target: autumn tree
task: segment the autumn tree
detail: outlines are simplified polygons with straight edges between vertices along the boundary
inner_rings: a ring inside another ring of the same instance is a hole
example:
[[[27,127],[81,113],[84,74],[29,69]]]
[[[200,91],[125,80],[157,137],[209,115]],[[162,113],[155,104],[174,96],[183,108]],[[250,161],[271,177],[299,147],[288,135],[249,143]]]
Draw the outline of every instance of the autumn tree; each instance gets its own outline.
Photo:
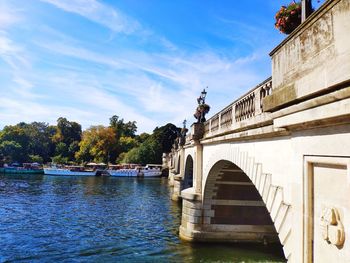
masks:
[[[110,162],[110,153],[113,152],[117,142],[114,129],[110,127],[106,127],[101,125],[99,126],[93,126],[83,132],[81,141],[79,144],[79,151],[76,152],[75,156],[77,160],[84,162],[92,161],[99,162]]]

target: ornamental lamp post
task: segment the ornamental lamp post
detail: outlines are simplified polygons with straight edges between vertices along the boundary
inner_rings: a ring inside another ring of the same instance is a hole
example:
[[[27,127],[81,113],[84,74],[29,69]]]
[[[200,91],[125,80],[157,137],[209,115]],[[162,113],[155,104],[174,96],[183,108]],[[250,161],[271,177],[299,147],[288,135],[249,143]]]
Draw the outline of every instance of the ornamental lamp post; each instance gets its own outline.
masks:
[[[207,93],[205,89],[205,87],[201,93],[202,104],[206,103],[205,102],[205,100]]]
[[[205,89],[205,87],[201,93],[200,97],[200,101],[199,105],[203,105],[205,104],[205,100],[207,93]],[[205,112],[204,108],[201,110],[199,122],[205,122],[205,116],[206,112]]]

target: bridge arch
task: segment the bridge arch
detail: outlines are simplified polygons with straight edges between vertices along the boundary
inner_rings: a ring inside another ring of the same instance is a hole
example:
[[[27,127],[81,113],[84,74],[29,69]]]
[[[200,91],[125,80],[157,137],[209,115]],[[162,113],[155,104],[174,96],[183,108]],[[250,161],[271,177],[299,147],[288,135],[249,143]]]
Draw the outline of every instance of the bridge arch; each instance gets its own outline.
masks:
[[[177,158],[176,166],[176,170],[175,170],[178,175],[180,173],[181,161],[181,154],[179,154]]]
[[[227,239],[232,241],[236,229],[243,229],[239,226],[218,223],[225,221],[224,216],[220,219],[211,220],[215,217],[215,211],[209,201],[217,198],[216,191],[220,190],[219,196],[225,196],[224,191],[230,191],[217,189],[217,180],[224,174],[223,170],[228,169],[237,170],[237,172],[250,187],[250,195],[260,201],[248,200],[249,201],[260,202],[262,212],[264,215],[262,221],[271,223],[268,219],[272,220],[272,224],[268,224],[266,229],[273,229],[273,235],[266,235],[260,234],[255,236],[261,239],[261,241],[275,242],[282,245],[284,254],[287,259],[291,258],[292,234],[292,208],[290,204],[285,202],[283,187],[273,184],[272,179],[272,174],[263,172],[263,165],[256,161],[255,157],[244,151],[239,147],[232,145],[227,145],[227,147],[215,148],[217,147],[208,147],[207,153],[204,157],[203,175],[202,186],[202,195],[204,215],[204,226],[206,233],[215,232],[222,232],[222,236],[214,239],[218,239],[223,240]],[[240,204],[234,201],[232,192],[231,204]],[[252,224],[252,227],[242,227],[248,229],[257,229]],[[230,218],[227,222],[240,219],[234,219]],[[213,201],[219,203],[222,201]],[[233,207],[230,212],[233,213]],[[220,211],[216,216],[220,215]],[[265,212],[269,215],[268,218]],[[232,233],[228,234],[229,230]]]
[[[221,230],[232,242],[250,242],[275,243],[279,243],[278,235],[270,215],[262,198],[254,184],[243,170],[229,160],[220,160],[213,165],[209,172],[206,182],[203,199],[203,208],[210,208],[206,213],[208,216],[206,230],[210,231],[215,229],[216,231]],[[229,236],[226,232],[230,232]]]
[[[183,190],[188,188],[193,187],[193,169],[194,163],[193,158],[189,153],[186,158],[184,174],[183,183]]]

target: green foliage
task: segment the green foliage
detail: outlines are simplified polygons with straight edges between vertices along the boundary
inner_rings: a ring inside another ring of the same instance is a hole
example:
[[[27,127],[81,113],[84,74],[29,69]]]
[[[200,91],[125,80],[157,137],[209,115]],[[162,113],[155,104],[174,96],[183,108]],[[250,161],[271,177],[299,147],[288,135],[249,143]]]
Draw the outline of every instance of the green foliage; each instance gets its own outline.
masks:
[[[93,126],[83,132],[79,123],[70,121],[62,117],[57,120],[57,126],[51,126],[43,122],[33,122],[28,124],[23,122],[13,125],[5,126],[0,132],[0,165],[4,163],[19,162],[33,162],[44,163],[52,160],[55,163],[90,162],[108,162],[115,161],[120,162],[145,163],[161,163],[162,153],[170,151],[174,140],[177,136],[178,128],[171,124],[166,125],[155,129],[151,135],[146,133],[136,135],[137,126],[135,121],[125,123],[124,120],[115,115],[110,118],[110,126]]]
[[[69,121],[65,118],[60,117],[57,121],[57,125],[56,132],[52,138],[52,140],[56,145],[56,149],[55,151],[56,155],[60,155],[69,159],[67,160],[73,161],[75,157],[75,153],[79,148],[79,142],[81,141],[82,133],[82,129],[80,124],[76,122]]]
[[[181,130],[174,125],[170,123],[166,125],[159,128],[158,127],[154,130],[152,135],[148,136],[146,140],[137,147],[132,149],[128,152],[125,155],[121,162],[130,163],[139,163],[143,164],[152,163],[156,163],[160,164],[162,161],[162,152],[170,152],[173,143],[177,136],[177,132]]]
[[[58,164],[67,164],[69,162],[68,157],[64,157],[60,155],[57,155],[51,158],[53,163]]]
[[[3,157],[5,162],[11,163],[17,161],[21,161],[24,159],[24,155],[22,146],[18,143],[15,141],[7,141],[7,140],[0,143],[0,150],[1,154]]]
[[[147,140],[150,136],[150,134],[146,133],[141,133],[141,134],[136,136],[135,139],[139,142],[137,143],[142,143]]]
[[[119,141],[119,150],[122,152],[120,153],[127,152],[133,148],[139,145],[138,141],[134,138],[126,136],[122,136]]]
[[[41,122],[35,122],[28,124],[22,122],[18,124],[11,126],[5,126],[0,135],[0,144],[8,145],[7,148],[2,147],[2,150],[0,150],[0,155],[2,155],[4,159],[13,161],[24,162],[29,161],[29,155],[38,155],[43,157],[44,161],[48,161],[54,149],[54,145],[51,139],[54,133],[52,126],[48,126],[48,124]],[[14,147],[14,143],[17,144],[15,151],[10,151],[8,147]]]
[[[135,121],[124,123],[124,119],[119,119],[119,116],[115,115],[110,118],[110,127],[112,127],[115,131],[118,138],[119,136],[119,138],[123,136],[128,137],[135,137],[135,134],[137,130],[136,121]]]
[[[29,155],[29,161],[32,162],[36,162],[42,164],[43,162],[43,158],[41,156],[37,155]]]
[[[60,142],[56,144],[55,153],[57,155],[65,156],[67,157],[68,150],[67,146],[64,142]]]

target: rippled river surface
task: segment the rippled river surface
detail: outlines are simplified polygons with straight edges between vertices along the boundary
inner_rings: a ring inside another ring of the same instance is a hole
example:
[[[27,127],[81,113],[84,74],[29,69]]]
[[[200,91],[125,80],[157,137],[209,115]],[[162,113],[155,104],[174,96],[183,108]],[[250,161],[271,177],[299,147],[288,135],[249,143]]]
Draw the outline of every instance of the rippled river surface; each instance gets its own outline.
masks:
[[[241,246],[225,244],[193,244],[181,241],[178,237],[178,228],[180,223],[181,207],[169,199],[170,190],[165,179],[109,178],[87,177],[65,177],[36,175],[0,175],[0,262],[284,262],[276,248],[264,247]]]

